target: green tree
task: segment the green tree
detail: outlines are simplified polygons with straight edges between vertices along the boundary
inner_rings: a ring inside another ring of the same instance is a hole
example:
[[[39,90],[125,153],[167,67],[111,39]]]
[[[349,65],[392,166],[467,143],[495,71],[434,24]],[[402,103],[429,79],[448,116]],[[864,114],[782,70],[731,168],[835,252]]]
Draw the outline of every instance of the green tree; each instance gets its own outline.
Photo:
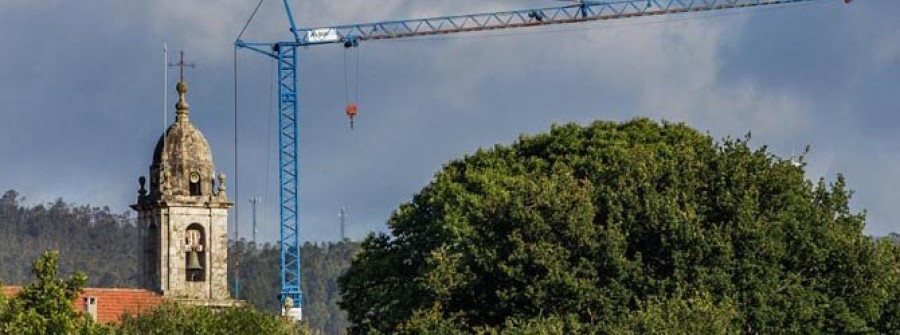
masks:
[[[340,279],[343,308],[347,310],[355,332],[410,333],[472,333],[647,332],[708,331],[751,333],[815,333],[896,332],[900,264],[896,245],[863,236],[864,214],[849,211],[850,194],[841,175],[829,184],[805,180],[804,167],[748,145],[749,138],[719,142],[686,126],[640,119],[622,123],[596,122],[586,127],[571,124],[553,128],[549,134],[521,137],[515,144],[480,151],[447,164],[412,201],[401,205],[388,220],[389,234],[372,235],[362,243],[362,249],[347,274]]]
[[[0,299],[0,333],[5,334],[103,334],[108,333],[112,330],[95,323],[74,309],[73,301],[81,291],[86,279],[83,274],[77,273],[65,279],[58,277],[58,252],[46,252],[34,262],[33,268],[34,276],[38,279],[33,283],[27,286],[12,299]]]

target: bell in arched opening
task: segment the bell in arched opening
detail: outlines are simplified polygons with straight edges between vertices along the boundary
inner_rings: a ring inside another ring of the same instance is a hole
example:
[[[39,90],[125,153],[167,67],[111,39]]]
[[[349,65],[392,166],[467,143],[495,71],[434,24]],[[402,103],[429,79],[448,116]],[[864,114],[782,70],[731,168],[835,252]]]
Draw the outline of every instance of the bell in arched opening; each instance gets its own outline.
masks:
[[[186,280],[192,282],[205,281],[205,270],[203,253],[204,249],[204,243],[202,227],[196,224],[192,224],[186,231],[185,238],[185,245],[186,253],[185,257],[186,263],[185,268]]]

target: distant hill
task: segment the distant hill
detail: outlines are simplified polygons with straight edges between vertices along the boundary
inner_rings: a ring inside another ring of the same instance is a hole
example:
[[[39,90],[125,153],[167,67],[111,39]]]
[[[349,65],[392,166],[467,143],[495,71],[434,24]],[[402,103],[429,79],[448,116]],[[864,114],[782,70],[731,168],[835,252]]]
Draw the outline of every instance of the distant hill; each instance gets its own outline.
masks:
[[[26,199],[10,189],[0,197],[0,283],[7,285],[19,285],[32,281],[31,263],[46,250],[51,249],[60,251],[60,272],[66,274],[76,271],[84,272],[88,277],[87,287],[139,287],[138,260],[140,232],[135,226],[130,212],[120,214],[111,212],[109,208],[67,204],[61,198],[52,203],[29,206],[22,205]],[[348,268],[352,258],[359,249],[359,242],[344,241],[336,243],[305,244],[301,250],[303,257],[302,269],[304,300],[304,318],[309,321],[313,331],[328,334],[342,334],[347,327],[346,314],[337,307],[338,295],[336,278]],[[258,246],[244,241],[232,241],[229,251],[229,280],[234,295],[236,269],[240,271],[241,292],[239,298],[262,310],[278,313],[277,295],[280,289],[279,278],[279,252],[276,246],[268,244]]]

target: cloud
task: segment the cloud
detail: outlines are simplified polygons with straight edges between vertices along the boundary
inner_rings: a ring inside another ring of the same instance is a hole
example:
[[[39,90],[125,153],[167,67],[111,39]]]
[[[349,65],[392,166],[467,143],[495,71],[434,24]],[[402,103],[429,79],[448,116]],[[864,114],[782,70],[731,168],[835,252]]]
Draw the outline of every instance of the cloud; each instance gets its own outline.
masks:
[[[810,178],[845,172],[857,193],[856,208],[869,208],[869,232],[879,234],[898,229],[892,219],[900,214],[890,200],[900,196],[893,167],[899,163],[893,134],[898,121],[895,96],[900,58],[899,23],[890,16],[900,4],[861,2],[852,6],[806,6],[685,20],[677,16],[556,27],[543,30],[505,31],[408,41],[363,43],[357,51],[327,46],[301,49],[301,224],[306,240],[332,240],[338,237],[337,209],[346,205],[351,214],[348,229],[354,238],[371,229],[384,229],[383,223],[398,203],[409,200],[445,162],[483,147],[512,142],[521,133],[545,132],[551,124],[644,116],[685,122],[720,137],[754,133],[754,143],[770,145],[778,154],[791,155],[811,143]],[[2,1],[0,11],[0,44],[18,47],[0,49],[0,134],[0,188],[14,188],[33,201],[49,201],[60,195],[67,200],[124,209],[136,197],[136,177],[146,173],[152,148],[162,128],[162,43],[168,41],[172,53],[184,49],[198,68],[188,71],[193,120],[210,141],[218,169],[230,175],[229,193],[238,188],[242,236],[249,236],[249,197],[264,196],[261,236],[270,241],[277,236],[277,159],[274,141],[270,60],[249,52],[239,52],[239,105],[240,175],[233,179],[232,42],[255,4],[251,1],[225,0],[216,2],[167,0],[139,2],[92,0],[78,3],[59,1]],[[541,0],[515,2],[462,0],[450,2],[349,0],[294,3],[301,27],[547,5]],[[246,40],[290,38],[279,1],[267,1],[247,32]],[[358,50],[360,54],[360,113],[355,130],[349,131],[344,110],[344,52],[352,59]]]

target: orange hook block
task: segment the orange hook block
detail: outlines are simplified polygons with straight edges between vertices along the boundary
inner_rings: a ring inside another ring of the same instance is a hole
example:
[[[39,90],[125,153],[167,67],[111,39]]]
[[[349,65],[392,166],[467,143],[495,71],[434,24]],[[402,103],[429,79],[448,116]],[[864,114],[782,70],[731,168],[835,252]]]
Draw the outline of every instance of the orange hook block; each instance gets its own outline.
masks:
[[[356,117],[358,110],[358,108],[356,104],[348,104],[346,108],[346,113],[350,121],[351,130],[353,128],[355,115]]]

